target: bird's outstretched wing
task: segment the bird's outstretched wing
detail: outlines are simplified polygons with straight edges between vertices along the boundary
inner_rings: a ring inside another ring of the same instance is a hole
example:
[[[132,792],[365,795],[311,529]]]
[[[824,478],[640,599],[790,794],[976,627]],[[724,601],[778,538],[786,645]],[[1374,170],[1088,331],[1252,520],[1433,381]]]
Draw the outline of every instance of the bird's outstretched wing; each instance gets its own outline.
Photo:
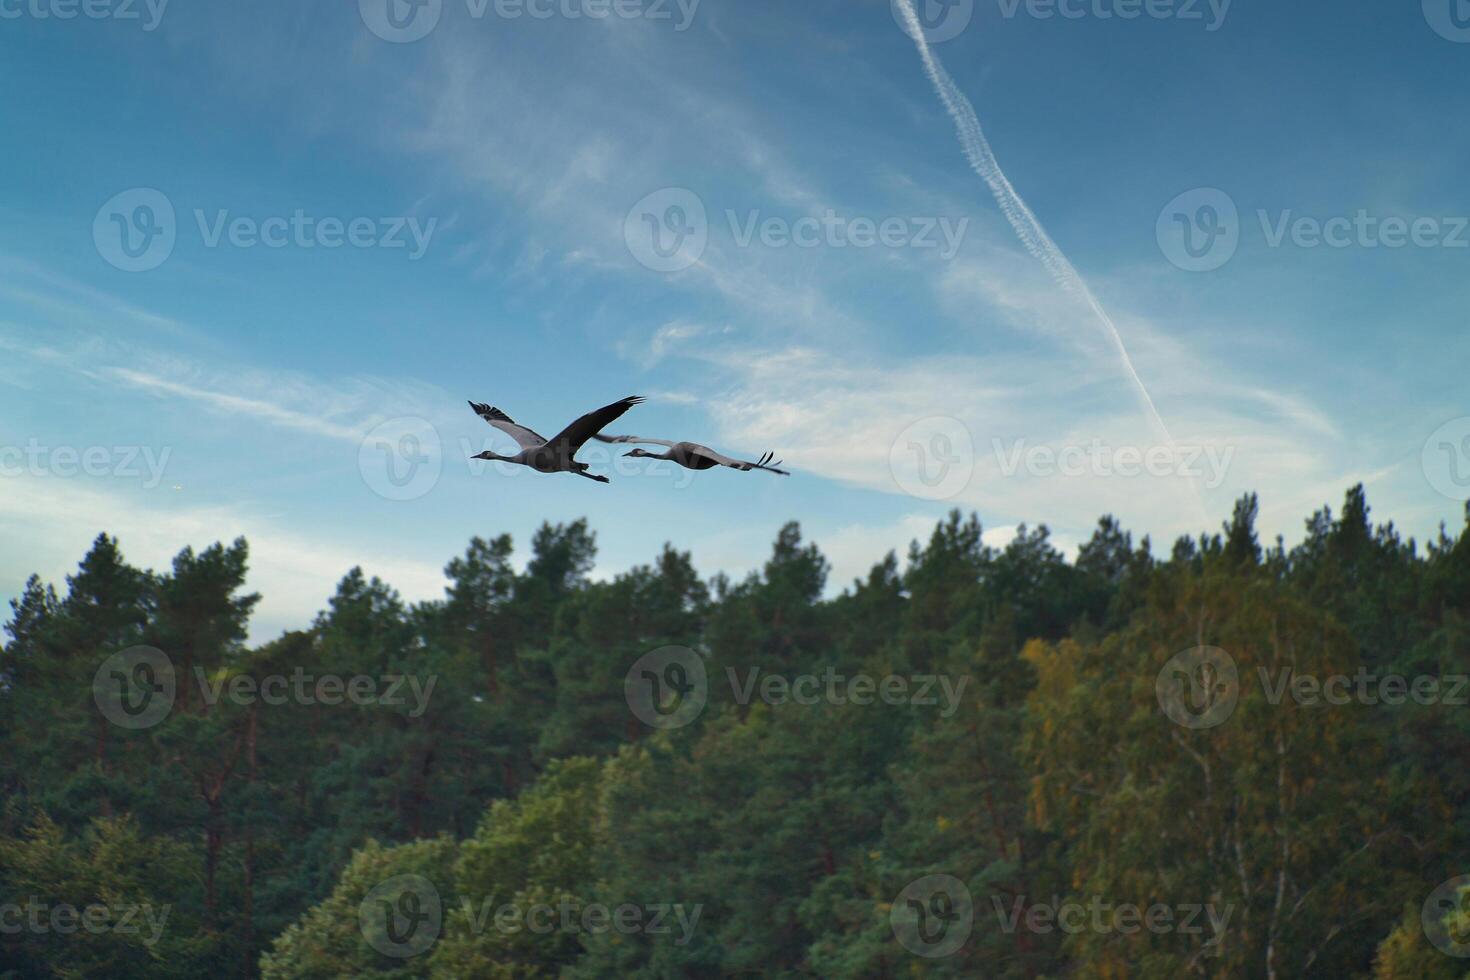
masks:
[[[502,411],[490,405],[469,401],[471,408],[483,419],[492,426],[510,435],[522,449],[532,449],[543,445],[548,441],[532,430],[516,423]]]
[[[583,415],[547,442],[571,456],[590,438],[604,427],[619,418],[632,407],[644,401],[641,396],[630,396]]]
[[[741,471],[749,471],[755,469],[766,471],[781,475],[790,475],[789,472],[775,468],[781,463],[777,459],[773,465],[772,461],[773,453],[767,452],[756,462],[752,462],[734,459],[703,446],[696,446],[698,454],[705,456],[720,465],[726,466]]]
[[[596,433],[592,436],[597,440],[606,443],[629,444],[652,444],[672,447],[677,444],[672,441],[634,436],[630,435],[610,436]]]

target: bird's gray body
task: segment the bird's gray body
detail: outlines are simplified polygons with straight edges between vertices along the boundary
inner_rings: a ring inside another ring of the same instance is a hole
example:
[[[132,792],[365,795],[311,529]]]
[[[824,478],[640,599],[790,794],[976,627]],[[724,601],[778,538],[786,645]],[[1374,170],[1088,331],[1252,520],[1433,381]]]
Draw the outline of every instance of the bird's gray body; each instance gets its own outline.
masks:
[[[670,447],[670,458],[679,465],[694,470],[703,470],[722,465],[718,454],[707,447],[689,442],[679,442]]]

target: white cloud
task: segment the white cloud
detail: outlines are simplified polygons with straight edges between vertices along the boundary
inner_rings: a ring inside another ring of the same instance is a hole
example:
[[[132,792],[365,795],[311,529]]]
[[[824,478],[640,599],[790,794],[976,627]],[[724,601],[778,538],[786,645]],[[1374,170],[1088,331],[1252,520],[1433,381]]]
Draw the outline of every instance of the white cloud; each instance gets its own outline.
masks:
[[[261,642],[287,629],[305,628],[324,607],[341,577],[356,564],[381,577],[411,601],[440,597],[446,582],[438,565],[402,558],[387,547],[375,548],[355,540],[341,542],[285,526],[273,519],[241,509],[224,507],[162,506],[53,477],[4,477],[4,493],[0,497],[0,529],[9,545],[0,556],[0,580],[20,584],[31,572],[59,585],[101,531],[119,538],[125,557],[134,565],[166,570],[175,554],[187,545],[200,549],[218,541],[229,542],[243,535],[251,545],[248,588],[263,594],[250,629],[253,641]]]
[[[1239,495],[1254,490],[1263,494],[1262,533],[1296,538],[1304,515],[1324,500],[1334,500],[1354,481],[1380,479],[1386,472],[1351,465],[1352,449],[1324,416],[1295,396],[1267,392],[1234,382],[1223,368],[1196,365],[1180,345],[1144,345],[1140,362],[1158,378],[1161,403],[1173,406],[1170,419],[1177,445],[1199,457],[1187,463],[1197,478],[1174,474],[1115,476],[1088,463],[1084,473],[1070,476],[1031,467],[1008,472],[1018,454],[1034,448],[1102,447],[1108,469],[1119,464],[1115,453],[1163,446],[1146,419],[1140,416],[1122,379],[1095,376],[1096,365],[1072,352],[1020,357],[932,357],[879,361],[804,348],[706,353],[701,359],[725,384],[705,398],[725,444],[771,446],[801,475],[819,476],[889,494],[903,494],[889,457],[896,438],[918,419],[943,416],[960,420],[969,432],[974,470],[967,484],[944,505],[976,508],[987,525],[1049,524],[1065,542],[1085,538],[1099,516],[1110,512],[1157,543],[1215,528]]]
[[[909,514],[887,524],[852,524],[844,526],[834,532],[816,537],[816,543],[831,564],[829,591],[839,592],[850,587],[855,579],[865,579],[872,568],[890,551],[896,552],[902,569],[909,543],[914,540],[926,541],[932,532],[937,520],[936,516],[927,514]]]

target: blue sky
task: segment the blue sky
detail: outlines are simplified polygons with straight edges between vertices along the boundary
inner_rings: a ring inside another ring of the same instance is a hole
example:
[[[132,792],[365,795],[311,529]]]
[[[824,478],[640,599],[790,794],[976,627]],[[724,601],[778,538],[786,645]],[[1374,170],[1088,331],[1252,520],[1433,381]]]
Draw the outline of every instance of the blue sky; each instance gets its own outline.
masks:
[[[709,573],[758,567],[781,523],[796,518],[832,559],[838,588],[954,506],[976,510],[997,543],[1022,523],[1046,523],[1072,547],[1108,512],[1164,549],[1177,534],[1217,527],[1241,492],[1262,494],[1262,531],[1295,540],[1309,512],[1363,480],[1378,514],[1423,540],[1470,497],[1470,278],[1464,94],[1470,64],[1470,10],[1439,0],[1402,4],[1070,0],[1062,5],[991,0],[925,8],[932,52],[973,107],[1005,179],[1056,247],[1037,253],[965,155],[954,123],[889,1],[666,0],[392,3],[302,3],[90,2],[91,17],[61,0],[0,0],[0,126],[0,598],[13,596],[31,571],[59,582],[99,530],[117,533],[132,561],[161,568],[180,547],[248,535],[261,604],[255,638],[306,623],[347,568],[359,563],[416,599],[439,593],[442,566],[470,538],[586,516],[599,535],[599,575],[650,560],[670,540]],[[748,459],[772,448],[794,474],[694,473],[591,454],[612,484],[470,467],[468,454],[510,445],[471,414],[465,400],[488,401],[548,435],[584,411],[634,392],[649,396],[615,430],[699,442]],[[391,41],[395,22],[424,37]],[[1151,419],[1129,364],[1158,411]]]

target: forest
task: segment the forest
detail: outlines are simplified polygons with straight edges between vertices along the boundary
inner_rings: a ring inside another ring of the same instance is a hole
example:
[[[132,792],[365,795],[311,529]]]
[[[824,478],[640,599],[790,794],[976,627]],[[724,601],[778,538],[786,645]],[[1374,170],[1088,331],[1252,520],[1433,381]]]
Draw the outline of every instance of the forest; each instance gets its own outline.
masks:
[[[1362,486],[1309,517],[1299,545],[1259,540],[1256,497],[1244,497],[1218,529],[1159,548],[1106,516],[1071,558],[1038,526],[992,548],[976,515],[951,512],[922,540],[840,589],[829,588],[829,563],[794,522],[781,529],[762,568],[744,578],[702,577],[675,547],[608,580],[592,580],[596,532],[584,521],[541,527],[520,554],[508,535],[477,537],[447,564],[444,597],[412,605],[367,569],[351,569],[315,621],[257,647],[249,642],[248,542],[183,549],[163,572],[130,565],[120,541],[102,533],[63,584],[31,579],[11,608],[0,669],[0,977],[436,978],[629,977],[1350,978],[1464,980],[1470,971],[1470,745],[1470,522],[1418,543],[1373,518]]]

